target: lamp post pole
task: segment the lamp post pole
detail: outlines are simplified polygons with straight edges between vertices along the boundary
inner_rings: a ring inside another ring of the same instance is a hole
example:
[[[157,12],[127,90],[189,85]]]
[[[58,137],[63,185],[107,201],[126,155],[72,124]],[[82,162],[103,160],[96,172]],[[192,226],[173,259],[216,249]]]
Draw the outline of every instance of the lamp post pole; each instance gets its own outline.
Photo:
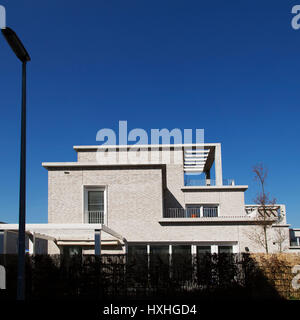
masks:
[[[17,300],[25,300],[25,235],[26,213],[26,61],[22,63],[22,96],[21,119],[21,144],[20,167],[20,182],[19,205],[19,227],[18,250],[18,272],[17,295]]]
[[[21,117],[21,143],[20,166],[20,183],[19,206],[19,221],[18,244],[18,267],[17,290],[17,300],[25,300],[25,238],[26,216],[26,66],[28,61],[30,61],[30,57],[19,38],[13,30],[7,27],[1,30],[4,36],[11,48],[22,63],[22,94]]]

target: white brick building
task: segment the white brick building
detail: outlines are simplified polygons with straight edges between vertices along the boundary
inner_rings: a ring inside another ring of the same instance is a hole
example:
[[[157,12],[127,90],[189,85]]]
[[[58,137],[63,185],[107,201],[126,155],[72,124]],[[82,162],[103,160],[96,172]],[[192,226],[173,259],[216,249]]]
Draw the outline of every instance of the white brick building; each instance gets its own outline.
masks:
[[[222,174],[221,145],[217,143],[200,145],[155,145],[135,146],[134,152],[131,146],[74,146],[77,153],[77,162],[42,163],[48,171],[48,225],[28,225],[27,230],[33,234],[37,233],[48,238],[48,253],[72,252],[99,253],[101,247],[101,253],[123,253],[129,250],[144,252],[170,252],[189,251],[194,254],[207,251],[212,252],[263,252],[264,248],[253,240],[253,233],[261,231],[260,209],[253,205],[244,205],[244,194],[247,189],[247,185],[235,185],[234,180],[224,180]],[[289,225],[287,225],[284,205],[276,205],[269,208],[268,231],[270,253],[279,251],[278,232],[286,238],[280,244],[282,250],[289,250]],[[0,230],[8,230],[10,225],[1,224]]]

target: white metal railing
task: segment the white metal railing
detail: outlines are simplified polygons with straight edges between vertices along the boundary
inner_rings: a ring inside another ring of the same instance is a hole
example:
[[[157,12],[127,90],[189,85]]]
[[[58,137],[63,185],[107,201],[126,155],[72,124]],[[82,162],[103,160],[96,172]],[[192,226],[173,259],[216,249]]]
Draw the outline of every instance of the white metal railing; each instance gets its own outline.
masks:
[[[218,217],[218,207],[206,207],[202,206],[204,207],[194,208],[167,208],[164,215],[164,218],[198,218],[205,217],[203,218],[210,217]]]
[[[85,223],[94,224],[104,224],[104,211],[86,211],[85,218]]]
[[[216,186],[216,180],[214,179],[199,179],[188,176],[185,176],[184,183],[185,186]],[[223,179],[222,181],[222,185],[225,186],[233,186],[235,185],[235,181],[232,179]]]
[[[217,217],[218,215],[218,208],[216,207],[203,207],[203,217]]]

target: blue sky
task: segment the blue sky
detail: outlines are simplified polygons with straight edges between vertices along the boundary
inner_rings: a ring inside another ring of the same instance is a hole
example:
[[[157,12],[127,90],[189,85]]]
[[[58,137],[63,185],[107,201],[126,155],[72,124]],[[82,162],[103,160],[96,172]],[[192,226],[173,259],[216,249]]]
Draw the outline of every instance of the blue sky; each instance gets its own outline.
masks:
[[[300,190],[299,149],[300,31],[291,29],[292,7],[300,1],[223,0],[213,1],[120,0],[102,1],[66,1],[0,0],[7,10],[7,24],[17,32],[30,53],[32,60],[28,66],[28,127],[27,222],[47,222],[47,171],[40,166],[43,161],[76,161],[73,145],[96,144],[96,132],[102,128],[117,128],[119,120],[127,120],[129,129],[143,128],[149,132],[151,128],[205,128],[205,142],[222,142],[223,178],[234,178],[238,184],[247,184],[246,202],[251,203],[258,189],[251,170],[254,163],[263,162],[269,171],[267,189],[278,201],[287,205],[288,222],[300,228],[298,196]],[[0,221],[18,222],[20,118],[20,65],[2,37],[0,41],[0,152],[1,156],[0,177]]]

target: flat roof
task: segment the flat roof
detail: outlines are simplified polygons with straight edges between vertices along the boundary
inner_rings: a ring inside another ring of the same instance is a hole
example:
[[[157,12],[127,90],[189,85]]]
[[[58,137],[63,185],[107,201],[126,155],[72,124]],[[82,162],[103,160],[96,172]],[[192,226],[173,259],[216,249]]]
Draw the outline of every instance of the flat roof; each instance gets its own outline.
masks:
[[[144,164],[103,164],[95,162],[44,162],[43,161],[42,166],[46,168],[53,167],[144,167],[157,168],[159,169],[164,167],[165,166],[163,163],[157,164],[146,163]]]
[[[105,152],[108,151],[114,152],[127,151],[139,151],[143,150],[152,152],[153,151],[159,151],[180,150],[184,152],[183,159],[184,164],[183,168],[184,172],[201,173],[206,171],[210,169],[215,159],[215,151],[217,146],[221,147],[220,143],[193,143],[189,144],[155,144],[139,145],[135,144],[129,145],[108,145],[76,146],[72,147],[78,152],[96,152],[100,150]]]

